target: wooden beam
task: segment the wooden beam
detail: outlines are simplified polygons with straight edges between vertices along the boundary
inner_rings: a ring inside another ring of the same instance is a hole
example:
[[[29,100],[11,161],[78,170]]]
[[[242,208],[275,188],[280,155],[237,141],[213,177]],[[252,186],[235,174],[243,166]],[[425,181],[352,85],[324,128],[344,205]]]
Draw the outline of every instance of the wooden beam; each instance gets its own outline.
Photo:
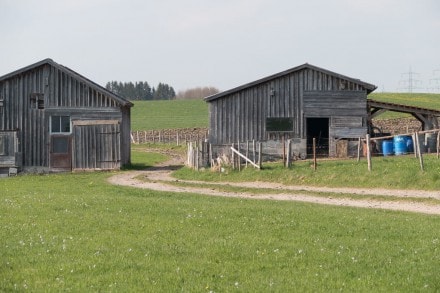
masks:
[[[231,150],[239,156],[246,160],[248,162],[256,168],[260,169],[260,166],[256,164],[251,160],[244,155],[242,154],[237,150],[233,147],[231,147]]]
[[[76,120],[72,121],[72,123],[73,126],[80,126],[97,125],[107,125],[120,124],[120,121],[118,120]]]

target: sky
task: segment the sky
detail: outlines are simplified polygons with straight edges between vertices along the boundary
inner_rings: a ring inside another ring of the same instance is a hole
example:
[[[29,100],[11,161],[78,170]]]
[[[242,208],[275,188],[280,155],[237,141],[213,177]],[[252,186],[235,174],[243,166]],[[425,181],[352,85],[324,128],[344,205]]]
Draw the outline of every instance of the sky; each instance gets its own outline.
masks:
[[[101,85],[113,80],[126,82],[146,81],[153,87],[160,82],[169,84],[177,91],[200,86],[212,86],[225,90],[307,63],[376,85],[378,92],[408,92],[410,75],[414,92],[440,92],[440,1],[434,0],[184,0],[0,0],[0,76],[47,58],[68,67]]]

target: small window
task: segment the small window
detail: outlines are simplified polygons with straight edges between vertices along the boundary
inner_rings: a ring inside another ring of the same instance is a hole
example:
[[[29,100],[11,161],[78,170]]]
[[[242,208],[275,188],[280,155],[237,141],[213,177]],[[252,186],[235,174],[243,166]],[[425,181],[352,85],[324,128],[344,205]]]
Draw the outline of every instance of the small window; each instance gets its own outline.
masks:
[[[293,130],[293,118],[272,118],[268,117],[267,119],[266,117],[266,131],[271,132],[292,132]]]
[[[5,104],[3,99],[0,97],[0,114],[2,114],[3,113],[4,105]]]
[[[42,93],[32,93],[30,96],[30,108],[33,109],[44,109],[44,94]]]
[[[70,116],[51,116],[51,133],[69,133],[71,132],[70,128],[71,130]]]

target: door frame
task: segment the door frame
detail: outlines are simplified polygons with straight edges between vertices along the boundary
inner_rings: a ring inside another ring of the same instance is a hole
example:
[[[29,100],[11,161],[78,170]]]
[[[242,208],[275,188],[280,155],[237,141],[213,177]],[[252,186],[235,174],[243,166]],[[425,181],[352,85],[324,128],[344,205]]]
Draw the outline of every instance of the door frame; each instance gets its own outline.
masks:
[[[60,171],[72,171],[72,135],[60,134],[50,134],[49,153],[49,166],[51,170]],[[54,145],[55,139],[59,139],[57,138],[67,139],[67,143],[66,146],[67,148],[65,152],[54,152]]]

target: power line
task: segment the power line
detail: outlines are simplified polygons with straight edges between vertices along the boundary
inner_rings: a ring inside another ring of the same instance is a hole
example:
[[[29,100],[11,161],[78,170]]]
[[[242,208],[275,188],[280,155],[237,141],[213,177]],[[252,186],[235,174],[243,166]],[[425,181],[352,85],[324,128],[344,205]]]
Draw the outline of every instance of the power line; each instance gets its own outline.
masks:
[[[435,78],[430,79],[429,82],[430,88],[429,86],[428,90],[432,90],[432,92],[436,92],[439,93],[440,91],[440,76],[439,77],[435,77],[438,75],[436,74],[438,71],[439,75],[440,75],[440,70],[434,70],[433,73],[433,77]]]
[[[401,74],[402,78],[400,82],[398,83],[403,85],[400,89],[404,90],[409,93],[414,93],[412,92],[416,89],[422,89],[416,85],[421,84],[421,81],[417,79],[415,79],[415,76],[418,76],[419,74],[412,71],[411,67],[410,67],[408,72],[403,73]]]

